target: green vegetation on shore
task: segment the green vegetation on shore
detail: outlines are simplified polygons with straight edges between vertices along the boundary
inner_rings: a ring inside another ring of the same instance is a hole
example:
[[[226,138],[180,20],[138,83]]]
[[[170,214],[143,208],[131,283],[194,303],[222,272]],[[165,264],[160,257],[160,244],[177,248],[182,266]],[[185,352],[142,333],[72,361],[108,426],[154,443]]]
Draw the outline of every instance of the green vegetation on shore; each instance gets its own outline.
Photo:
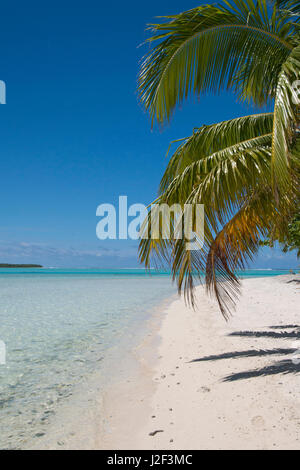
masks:
[[[42,265],[34,264],[14,264],[0,263],[0,268],[40,268],[44,267]]]

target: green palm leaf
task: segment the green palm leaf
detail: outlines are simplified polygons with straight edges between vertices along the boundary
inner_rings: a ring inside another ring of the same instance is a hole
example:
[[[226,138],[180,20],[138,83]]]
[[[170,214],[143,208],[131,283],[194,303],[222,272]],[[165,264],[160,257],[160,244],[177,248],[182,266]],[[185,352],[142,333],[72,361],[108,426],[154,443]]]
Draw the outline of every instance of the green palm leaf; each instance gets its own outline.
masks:
[[[273,16],[268,17],[268,11],[264,0],[259,0],[256,5],[251,1],[236,1],[230,4],[226,1],[224,6],[206,5],[169,18],[169,22],[150,26],[155,34],[149,41],[161,40],[145,58],[141,68],[139,79],[139,93],[141,101],[148,110],[153,121],[162,122],[169,119],[176,104],[181,102],[191,92],[198,94],[208,92],[218,92],[224,88],[233,88],[242,99],[252,100],[256,105],[263,105],[275,94],[277,82],[276,78],[280,70],[280,66],[288,57],[294,46],[290,40],[295,27],[288,21],[290,17],[288,13],[284,14],[274,6]]]
[[[182,173],[185,168],[193,163],[203,160],[202,167],[211,162],[213,158],[217,158],[222,154],[218,153],[226,148],[228,152],[238,152],[239,149],[248,148],[264,143],[270,139],[259,138],[271,134],[273,126],[273,113],[261,114],[246,116],[199,128],[194,130],[192,136],[182,140],[180,145],[172,156],[161,181],[160,188],[160,193],[164,192],[175,177]]]
[[[194,129],[190,137],[173,142],[177,147],[170,160],[161,182],[159,196],[155,203],[180,206],[204,204],[205,212],[203,248],[190,252],[185,235],[188,229],[182,216],[172,215],[170,233],[160,221],[160,208],[154,204],[143,226],[139,253],[141,261],[149,268],[153,261],[157,265],[168,264],[177,283],[179,292],[184,292],[186,299],[194,305],[194,285],[205,272],[207,289],[216,296],[223,315],[227,318],[239,292],[239,283],[234,271],[244,268],[257,252],[260,238],[270,233],[272,239],[285,240],[289,217],[296,213],[299,205],[300,143],[300,96],[294,93],[295,82],[299,87],[300,47],[299,2],[294,0],[275,0],[271,6],[264,0],[235,0],[230,3],[226,1],[219,5],[205,5],[183,13],[165,18],[165,22],[150,26],[154,34],[148,41],[156,44],[144,59],[139,78],[139,95],[151,118],[161,123],[169,119],[177,104],[182,102],[190,93],[198,95],[208,92],[216,93],[225,88],[231,88],[240,99],[250,101],[259,106],[275,100],[274,113],[256,114]],[[179,226],[183,228],[183,238],[176,237]],[[191,226],[196,230],[195,215]]]
[[[252,260],[258,249],[260,239],[265,236],[272,227],[272,223],[276,212],[274,206],[270,202],[271,194],[270,187],[262,187],[251,195],[244,203],[233,217],[222,229],[211,244],[208,252],[206,266],[206,287],[209,292],[214,294],[217,300],[223,316],[227,319],[234,306],[240,291],[239,286],[239,281],[235,274],[236,270],[243,270],[248,261]]]
[[[278,80],[274,112],[273,136],[272,141],[272,178],[273,186],[276,190],[280,189],[285,190],[290,181],[290,162],[291,152],[295,144],[300,122],[299,110],[300,100],[300,45],[294,48],[286,62],[283,65]],[[299,95],[295,94],[293,86],[299,80]]]
[[[212,127],[216,133],[220,132],[219,138],[214,142],[211,125],[201,129],[201,142],[208,142],[211,138],[212,144],[207,145],[206,152],[216,148],[221,149],[209,155],[202,154],[205,144],[202,148],[201,158],[188,165],[174,178],[166,189],[155,202],[150,211],[142,229],[139,255],[142,262],[149,268],[153,262],[156,267],[169,266],[177,283],[179,292],[183,290],[187,299],[194,305],[193,285],[196,279],[200,279],[202,274],[205,270],[207,253],[210,246],[219,231],[220,225],[226,222],[244,202],[247,195],[253,191],[257,184],[261,185],[270,180],[270,155],[271,133],[236,143],[228,147],[224,146],[230,142],[236,142],[239,137],[253,135],[254,127],[250,133],[249,126],[243,130],[242,124],[249,123],[250,117],[245,117],[230,123],[221,123]],[[183,208],[185,204],[205,204],[205,225],[204,248],[195,252],[186,249],[186,241],[184,236],[180,239],[175,239],[176,228],[180,223],[184,227],[183,219],[171,218],[171,236],[165,237],[165,227],[161,223],[159,232],[153,237],[153,226],[157,223],[159,216],[159,204],[166,204],[170,207],[177,203]],[[253,118],[255,130],[260,132],[272,130],[272,116],[266,115]],[[223,131],[225,127],[232,130],[231,140]]]

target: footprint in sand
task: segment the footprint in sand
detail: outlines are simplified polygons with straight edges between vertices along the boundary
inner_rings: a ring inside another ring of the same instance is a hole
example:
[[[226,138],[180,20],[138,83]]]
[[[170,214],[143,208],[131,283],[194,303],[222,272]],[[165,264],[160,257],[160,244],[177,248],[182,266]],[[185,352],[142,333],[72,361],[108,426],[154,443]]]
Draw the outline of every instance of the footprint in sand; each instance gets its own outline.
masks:
[[[253,426],[258,427],[263,427],[265,423],[265,422],[262,416],[256,416],[252,418],[251,422]]]

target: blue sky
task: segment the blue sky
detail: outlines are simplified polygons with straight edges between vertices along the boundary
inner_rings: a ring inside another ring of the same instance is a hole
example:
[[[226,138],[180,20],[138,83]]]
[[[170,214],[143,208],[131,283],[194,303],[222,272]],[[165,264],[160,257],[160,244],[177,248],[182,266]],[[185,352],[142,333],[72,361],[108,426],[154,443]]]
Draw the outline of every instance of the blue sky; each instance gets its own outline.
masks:
[[[205,97],[199,102],[192,100],[178,110],[171,124],[164,129],[151,131],[149,119],[137,101],[136,80],[139,62],[147,47],[138,47],[146,38],[145,25],[158,15],[171,14],[196,6],[201,2],[153,0],[145,3],[141,2],[57,1],[48,2],[6,2],[1,7],[0,54],[0,79],[7,83],[7,105],[0,105],[1,139],[1,185],[0,262],[37,262],[52,266],[132,267],[138,265],[135,241],[99,241],[96,237],[96,207],[102,203],[116,204],[119,195],[128,195],[128,202],[148,204],[156,195],[159,181],[166,164],[165,154],[170,141],[190,134],[193,127],[230,118],[252,112],[246,106],[241,107],[231,95],[225,94],[220,97]],[[282,255],[280,251],[267,249],[260,253],[253,267],[295,267],[298,263],[294,254]]]

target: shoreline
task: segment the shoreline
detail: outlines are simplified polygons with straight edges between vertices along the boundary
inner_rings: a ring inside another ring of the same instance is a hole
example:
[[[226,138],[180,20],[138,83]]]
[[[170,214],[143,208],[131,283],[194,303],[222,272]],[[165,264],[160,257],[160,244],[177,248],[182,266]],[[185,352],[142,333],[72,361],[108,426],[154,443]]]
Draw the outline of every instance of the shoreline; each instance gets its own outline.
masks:
[[[300,449],[300,365],[294,365],[292,360],[296,339],[300,340],[299,301],[300,285],[287,282],[296,278],[300,280],[300,275],[285,275],[275,277],[242,279],[242,294],[233,317],[226,323],[213,300],[206,295],[202,286],[197,287],[197,302],[198,308],[194,311],[186,306],[183,299],[173,296],[164,301],[153,310],[143,328],[143,338],[131,350],[129,356],[116,363],[113,379],[103,388],[102,370],[96,372],[74,402],[65,403],[66,408],[53,423],[47,434],[36,442],[33,449],[154,450],[235,449]]]
[[[300,449],[300,366],[293,363],[294,343],[298,336],[299,312],[299,284],[287,282],[300,276],[289,275],[269,278],[243,279],[242,284],[242,296],[233,317],[226,323],[221,315],[215,302],[206,296],[203,287],[197,287],[198,310],[194,311],[186,307],[182,299],[173,301],[164,312],[159,329],[152,332],[155,344],[141,346],[139,353],[140,372],[138,382],[117,385],[112,395],[107,397],[104,406],[106,423],[110,428],[110,432],[102,435],[100,449],[167,450],[198,449]],[[206,356],[213,356],[208,360],[202,361]]]
[[[165,300],[156,307],[147,322],[145,335],[140,343],[133,348],[132,352],[132,358],[135,364],[134,373],[125,381],[120,381],[116,380],[103,392],[103,416],[98,449],[103,450],[124,450],[137,448],[135,442],[143,439],[144,433],[144,427],[151,413],[152,406],[151,399],[157,390],[157,385],[153,378],[154,371],[159,365],[160,359],[159,350],[161,346],[162,340],[160,333],[163,323],[167,316],[168,309],[175,301],[176,295],[172,295],[170,298]]]
[[[145,401],[140,397],[140,405],[138,414],[136,405],[129,397],[128,402],[132,402],[133,423],[133,428],[142,426],[147,416],[146,407],[147,399],[154,391],[152,380],[153,352],[158,348],[159,338],[158,334],[164,315],[165,310],[177,295],[173,294],[148,310],[148,317],[145,323],[139,322],[135,328],[128,343],[123,339],[121,343],[108,351],[99,369],[88,375],[81,384],[74,389],[72,396],[60,405],[54,417],[45,430],[45,434],[37,439],[30,441],[26,447],[31,450],[95,450],[108,448],[111,436],[115,439],[118,434],[122,441],[128,430],[128,422],[127,417],[129,409],[125,397],[132,395],[132,388],[135,394],[144,395]],[[140,349],[141,350],[144,360],[141,361]],[[120,357],[120,350],[124,352]]]

